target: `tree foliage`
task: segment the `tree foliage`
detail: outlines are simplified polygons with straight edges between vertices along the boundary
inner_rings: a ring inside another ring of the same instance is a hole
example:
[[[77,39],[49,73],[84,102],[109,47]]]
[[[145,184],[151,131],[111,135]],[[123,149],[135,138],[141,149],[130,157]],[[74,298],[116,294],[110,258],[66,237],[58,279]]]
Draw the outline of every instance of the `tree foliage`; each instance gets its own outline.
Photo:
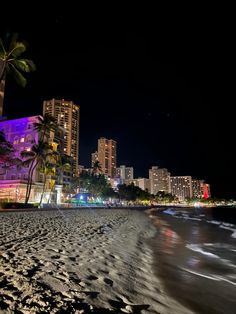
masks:
[[[27,81],[22,72],[24,73],[35,71],[36,67],[33,61],[25,58],[21,58],[21,55],[26,51],[27,47],[26,42],[22,42],[18,40],[18,34],[14,33],[13,35],[7,34],[5,40],[0,38],[0,116],[2,116],[3,108],[3,101],[4,97],[5,85],[6,76],[9,74],[14,78],[19,85],[23,87],[26,85]]]

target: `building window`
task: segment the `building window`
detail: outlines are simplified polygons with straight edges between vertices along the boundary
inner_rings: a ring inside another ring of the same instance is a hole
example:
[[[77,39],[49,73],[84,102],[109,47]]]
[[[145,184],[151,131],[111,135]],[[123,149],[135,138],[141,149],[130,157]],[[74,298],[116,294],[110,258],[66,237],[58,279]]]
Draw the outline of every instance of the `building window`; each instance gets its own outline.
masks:
[[[17,145],[19,142],[19,140],[18,136],[15,136],[13,143],[15,145]]]
[[[24,143],[24,139],[25,140],[23,135],[20,140],[21,143]]]
[[[26,143],[31,143],[32,141],[32,137],[29,133],[26,137]]]

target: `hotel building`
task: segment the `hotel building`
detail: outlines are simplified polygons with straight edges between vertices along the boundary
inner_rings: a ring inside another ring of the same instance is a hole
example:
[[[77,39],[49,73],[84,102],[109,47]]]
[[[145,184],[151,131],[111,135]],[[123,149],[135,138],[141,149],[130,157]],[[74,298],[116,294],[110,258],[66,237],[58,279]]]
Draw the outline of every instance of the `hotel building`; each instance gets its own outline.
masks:
[[[181,201],[185,200],[187,198],[192,198],[193,194],[192,189],[192,177],[190,176],[171,176],[170,178],[171,194],[177,197]]]
[[[192,179],[192,188],[193,198],[203,198],[208,199],[210,196],[210,185],[204,182],[204,180],[202,180]]]
[[[150,193],[154,195],[155,195],[160,191],[162,191],[166,193],[170,193],[170,174],[167,169],[163,168],[158,168],[157,166],[153,166],[149,171],[150,189]]]
[[[56,118],[58,124],[65,130],[63,147],[64,154],[72,158],[72,172],[73,176],[78,176],[79,152],[79,127],[80,111],[80,107],[71,101],[67,101],[63,99],[61,100],[51,99],[53,100],[47,100],[43,102],[43,114],[48,113]]]
[[[116,154],[117,146],[117,142],[111,139],[107,139],[102,137],[98,141],[98,151],[97,149],[98,155],[98,160],[100,164],[103,174],[113,179],[116,175],[116,160],[117,152]]]
[[[39,134],[34,128],[34,123],[38,122],[38,116],[34,116],[18,119],[0,121],[0,128],[4,133],[7,141],[13,145],[15,152],[13,157],[21,159],[21,151],[30,151],[32,146],[38,143],[39,138]],[[20,168],[14,165],[6,167],[6,164],[0,164],[0,199],[2,200],[9,201],[24,202],[25,198],[29,169],[30,166],[26,167],[21,166]],[[40,171],[40,165],[34,169],[32,179],[33,183],[29,201],[32,202],[38,202],[40,199],[43,187],[44,175]],[[58,203],[60,203],[61,195],[61,185],[55,185],[55,192],[52,199]],[[58,144],[55,140],[54,132],[50,132],[50,137],[48,140],[56,150]]]
[[[133,176],[134,170],[133,172],[133,167],[126,167],[125,165],[121,165],[121,166],[116,168],[116,176],[120,178],[123,183],[124,181],[125,180],[133,180]]]
[[[92,169],[96,161],[98,161],[98,152],[97,151],[91,154],[91,167]]]

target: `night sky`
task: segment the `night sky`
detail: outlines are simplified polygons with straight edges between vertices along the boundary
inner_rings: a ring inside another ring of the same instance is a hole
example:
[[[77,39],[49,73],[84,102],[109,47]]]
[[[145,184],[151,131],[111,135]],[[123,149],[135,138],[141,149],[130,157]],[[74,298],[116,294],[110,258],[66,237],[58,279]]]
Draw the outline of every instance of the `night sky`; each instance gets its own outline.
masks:
[[[103,136],[117,141],[118,153],[118,165],[134,166],[135,177],[141,176],[148,177],[148,169],[153,165],[168,168],[172,175],[190,175],[198,179],[205,179],[211,186],[213,196],[222,197],[235,197],[235,182],[236,168],[233,151],[235,147],[235,126],[233,85],[235,73],[233,50],[235,38],[230,16],[225,15],[224,9],[188,8],[180,14],[172,7],[172,12],[149,8],[125,15],[116,11],[100,14],[59,8],[53,12],[38,12],[38,17],[27,14],[1,19],[0,28],[1,37],[6,30],[17,31],[20,35],[20,39],[29,41],[28,52],[24,55],[35,61],[38,70],[28,76],[28,86],[23,89],[8,77],[5,98],[5,115],[12,118],[41,114],[43,100],[54,98],[72,100],[81,107],[80,142],[80,164],[90,166],[91,153],[96,150],[98,138]]]

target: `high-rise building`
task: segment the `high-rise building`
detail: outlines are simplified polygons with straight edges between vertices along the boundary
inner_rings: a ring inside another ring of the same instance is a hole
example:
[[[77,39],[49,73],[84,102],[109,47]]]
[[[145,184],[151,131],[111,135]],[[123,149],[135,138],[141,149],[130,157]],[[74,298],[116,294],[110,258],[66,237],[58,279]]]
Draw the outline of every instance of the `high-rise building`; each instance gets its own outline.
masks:
[[[167,192],[165,193],[170,193],[170,174],[166,168],[158,168],[157,166],[153,166],[149,171],[150,189],[151,194],[155,195],[160,191]]]
[[[178,197],[179,200],[182,201],[186,199],[187,198],[192,198],[193,195],[192,190],[192,177],[190,176],[171,176],[170,178],[171,194]]]
[[[203,198],[208,199],[210,196],[210,185],[204,182],[204,180],[202,180],[192,179],[192,190],[193,198]]]
[[[202,180],[192,179],[192,192],[193,198],[202,198],[203,196],[202,186],[204,183],[204,181]]]
[[[98,160],[100,164],[103,174],[108,176],[109,177],[114,178],[116,174],[116,149],[117,145],[116,141],[115,141],[111,139],[107,139],[102,137],[98,141]]]
[[[116,168],[116,176],[120,178],[122,181],[123,182],[125,180],[133,180],[133,167],[126,167],[125,165],[121,165],[121,166]]]
[[[43,114],[48,113],[57,119],[58,124],[65,130],[63,147],[64,154],[71,157],[72,161],[72,170],[73,176],[78,175],[79,150],[79,127],[80,109],[79,105],[74,104],[73,101],[67,101],[63,99],[61,100],[51,99],[53,100],[48,100],[44,101],[43,106]]]
[[[97,160],[98,162],[98,152],[97,151],[91,154],[91,167],[93,168],[94,165]]]
[[[202,185],[202,197],[205,199],[207,199],[211,197],[210,186],[210,184],[204,183]]]

